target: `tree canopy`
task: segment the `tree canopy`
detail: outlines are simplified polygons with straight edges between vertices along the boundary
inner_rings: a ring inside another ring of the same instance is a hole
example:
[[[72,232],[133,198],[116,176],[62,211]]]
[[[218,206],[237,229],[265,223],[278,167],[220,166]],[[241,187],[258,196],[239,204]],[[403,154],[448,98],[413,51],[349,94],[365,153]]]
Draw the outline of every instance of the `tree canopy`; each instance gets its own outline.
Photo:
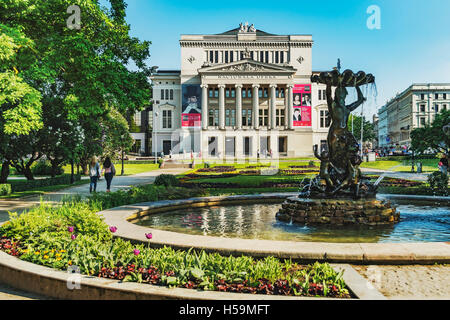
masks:
[[[426,152],[441,152],[448,153],[450,144],[450,136],[444,133],[444,126],[449,125],[450,123],[450,110],[443,110],[437,114],[434,120],[431,124],[427,124],[423,127],[414,129],[411,133],[411,149],[420,154]]]
[[[103,125],[112,124],[110,112],[116,110],[115,116],[133,113],[149,103],[151,96],[151,88],[148,77],[152,71],[146,66],[150,43],[130,36],[130,27],[126,22],[126,3],[122,0],[109,0],[110,7],[101,6],[97,0],[1,0],[0,5],[0,55],[0,104],[4,123],[2,129],[6,135],[29,135],[8,140],[8,148],[0,148],[0,156],[14,166],[25,164],[24,170],[28,170],[32,163],[44,154],[56,166],[66,161],[76,159],[82,163],[95,154],[102,154]],[[70,28],[68,24],[69,17],[68,8],[75,5],[80,9],[80,28]],[[27,150],[32,153],[23,154],[22,150]],[[24,143],[28,146],[19,150]]]

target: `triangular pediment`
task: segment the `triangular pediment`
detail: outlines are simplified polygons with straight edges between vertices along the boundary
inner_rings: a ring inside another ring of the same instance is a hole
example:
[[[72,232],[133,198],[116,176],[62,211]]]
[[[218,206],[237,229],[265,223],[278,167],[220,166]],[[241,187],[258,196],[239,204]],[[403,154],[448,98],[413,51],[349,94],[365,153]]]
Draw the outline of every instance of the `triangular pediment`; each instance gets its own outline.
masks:
[[[239,61],[228,63],[209,66],[207,62],[198,72],[202,74],[215,73],[221,72],[222,73],[234,73],[251,72],[274,73],[283,73],[294,74],[297,70],[290,66],[282,66],[274,64],[270,64],[257,61],[250,59],[244,59]]]

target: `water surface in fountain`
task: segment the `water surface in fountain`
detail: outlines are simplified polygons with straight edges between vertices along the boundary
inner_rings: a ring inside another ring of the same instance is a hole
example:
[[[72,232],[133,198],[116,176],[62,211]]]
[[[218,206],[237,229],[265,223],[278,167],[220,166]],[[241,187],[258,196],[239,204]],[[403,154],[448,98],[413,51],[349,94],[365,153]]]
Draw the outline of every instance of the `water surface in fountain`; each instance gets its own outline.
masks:
[[[392,202],[401,213],[401,221],[397,225],[372,227],[364,226],[343,227],[331,226],[307,226],[281,222],[276,220],[275,216],[282,204],[249,204],[214,207],[185,209],[147,216],[136,224],[163,230],[191,234],[225,237],[290,241],[335,242],[343,243],[364,242],[368,243],[397,242],[445,242],[450,241],[450,207],[446,204],[426,202],[396,200]]]

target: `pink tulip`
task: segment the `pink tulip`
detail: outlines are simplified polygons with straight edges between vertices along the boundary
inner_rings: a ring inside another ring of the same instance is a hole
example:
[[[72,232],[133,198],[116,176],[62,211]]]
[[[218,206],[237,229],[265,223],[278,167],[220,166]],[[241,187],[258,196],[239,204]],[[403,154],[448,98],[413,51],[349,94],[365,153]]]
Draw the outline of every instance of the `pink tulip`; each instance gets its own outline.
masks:
[[[77,236],[74,234],[72,234],[71,237],[72,240],[75,240]]]
[[[136,249],[134,249],[133,253],[135,254],[133,255],[137,255],[136,256],[140,254],[140,250]]]
[[[152,233],[146,233],[145,235],[147,239],[150,239],[148,240],[152,239]]]
[[[71,226],[69,227],[68,228],[68,232],[73,233],[74,232],[74,228],[75,227]]]
[[[112,233],[115,233],[117,231],[117,227],[113,226],[112,226],[109,228]]]

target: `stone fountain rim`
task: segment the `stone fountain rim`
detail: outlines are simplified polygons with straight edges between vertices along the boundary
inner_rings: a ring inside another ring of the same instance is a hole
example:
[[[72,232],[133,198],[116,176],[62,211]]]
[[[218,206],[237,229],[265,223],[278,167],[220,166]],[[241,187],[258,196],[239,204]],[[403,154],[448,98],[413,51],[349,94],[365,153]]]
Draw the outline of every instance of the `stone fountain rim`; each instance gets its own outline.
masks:
[[[268,194],[224,196],[207,197],[139,203],[109,209],[96,213],[104,218],[105,223],[118,228],[114,236],[136,243],[148,243],[154,247],[162,247],[167,246],[184,250],[191,248],[200,249],[209,252],[217,252],[224,255],[248,255],[257,258],[272,256],[283,259],[290,259],[307,263],[319,261],[335,263],[370,264],[421,264],[450,263],[450,242],[390,243],[337,243],[281,241],[246,239],[193,235],[160,230],[137,225],[131,222],[152,213],[168,212],[177,209],[191,207],[202,207],[223,204],[244,203],[279,202],[298,193],[272,193]],[[417,197],[413,199],[430,200],[437,200],[450,201],[450,197]],[[144,234],[153,233],[153,240],[148,240]],[[391,195],[379,195],[384,198]],[[408,199],[410,196],[402,196]]]

